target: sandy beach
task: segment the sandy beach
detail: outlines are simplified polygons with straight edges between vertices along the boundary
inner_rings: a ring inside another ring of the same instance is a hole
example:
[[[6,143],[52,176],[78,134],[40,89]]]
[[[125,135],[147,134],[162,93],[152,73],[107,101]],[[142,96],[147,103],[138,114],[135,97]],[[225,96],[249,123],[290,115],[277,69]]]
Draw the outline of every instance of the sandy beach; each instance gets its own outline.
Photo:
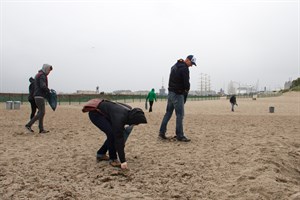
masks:
[[[7,110],[4,103],[0,103],[0,128],[1,132],[0,147],[0,200],[39,199],[99,199],[103,200],[116,199],[145,199],[149,200],[176,199],[225,199],[300,200],[300,93],[290,92],[278,97],[251,99],[237,99],[238,105],[235,112],[231,112],[229,101],[225,99],[206,101],[187,101],[185,108],[184,130],[186,135],[192,140],[189,144],[176,141],[162,141],[157,137],[160,124],[165,112],[166,102],[162,101],[155,102],[152,113],[145,111],[148,123],[135,127],[126,144],[126,156],[130,170],[125,172],[111,166],[105,161],[97,163],[95,159],[96,152],[105,139],[105,135],[96,128],[89,120],[87,114],[81,112],[82,105],[60,105],[54,113],[47,105],[44,126],[50,132],[42,135],[38,133],[37,123],[32,127],[36,133],[26,133],[24,126],[29,119],[30,111],[30,104],[22,104],[20,110]],[[167,136],[175,136],[175,116],[174,114],[168,126]],[[144,108],[144,102],[128,103],[133,107],[139,107]],[[269,113],[269,106],[275,107],[275,113]]]

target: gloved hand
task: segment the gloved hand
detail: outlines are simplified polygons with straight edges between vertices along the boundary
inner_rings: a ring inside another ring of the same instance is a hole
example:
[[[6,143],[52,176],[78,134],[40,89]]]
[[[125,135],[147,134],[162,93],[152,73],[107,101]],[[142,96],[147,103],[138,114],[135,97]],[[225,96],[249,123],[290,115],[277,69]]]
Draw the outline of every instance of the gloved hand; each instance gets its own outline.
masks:
[[[185,92],[184,95],[184,104],[185,104],[188,96],[188,92]]]

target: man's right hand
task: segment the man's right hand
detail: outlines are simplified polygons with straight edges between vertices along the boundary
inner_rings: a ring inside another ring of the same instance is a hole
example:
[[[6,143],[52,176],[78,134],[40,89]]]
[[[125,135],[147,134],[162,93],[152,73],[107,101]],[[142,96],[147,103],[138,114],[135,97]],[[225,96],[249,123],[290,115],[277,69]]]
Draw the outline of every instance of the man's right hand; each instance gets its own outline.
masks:
[[[127,162],[123,162],[125,163],[121,163],[121,169],[128,169],[128,167]]]

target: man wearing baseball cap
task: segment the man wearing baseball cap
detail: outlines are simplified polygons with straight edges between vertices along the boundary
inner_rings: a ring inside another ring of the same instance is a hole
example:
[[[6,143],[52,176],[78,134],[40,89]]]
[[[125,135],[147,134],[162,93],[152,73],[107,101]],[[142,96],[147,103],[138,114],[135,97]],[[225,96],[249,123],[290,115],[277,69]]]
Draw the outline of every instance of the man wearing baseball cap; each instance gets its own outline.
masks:
[[[193,55],[189,55],[185,60],[181,59],[180,58],[174,66],[172,66],[169,78],[168,91],[168,99],[166,112],[162,121],[159,132],[159,138],[164,139],[169,139],[166,137],[167,125],[169,121],[172,116],[174,109],[176,114],[176,140],[183,142],[190,142],[190,139],[184,136],[183,129],[184,105],[186,101],[188,93],[190,89],[190,85],[189,78],[190,80],[189,71],[189,67],[196,65],[196,59]]]
[[[192,55],[188,55],[190,56],[187,56],[187,59],[191,61],[192,65],[193,65],[197,66],[195,62],[196,62],[196,58]]]

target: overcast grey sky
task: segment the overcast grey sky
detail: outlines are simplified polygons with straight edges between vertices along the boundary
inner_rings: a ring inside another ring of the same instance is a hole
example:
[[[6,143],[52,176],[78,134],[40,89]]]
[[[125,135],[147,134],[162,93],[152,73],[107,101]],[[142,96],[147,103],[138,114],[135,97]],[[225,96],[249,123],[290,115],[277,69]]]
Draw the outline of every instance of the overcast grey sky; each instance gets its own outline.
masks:
[[[54,89],[58,92],[74,92],[78,90],[95,90],[96,86],[100,86],[100,91],[109,92],[122,89],[129,89],[133,91],[141,90],[160,89],[163,83],[167,89],[170,67],[180,58],[184,58],[192,53],[197,59],[197,67],[190,68],[191,91],[199,89],[201,73],[209,74],[211,82],[211,88],[218,91],[222,88],[226,90],[230,80],[244,84],[255,85],[259,80],[259,89],[266,87],[270,89],[282,88],[286,80],[299,78],[299,0],[126,0],[72,1],[64,0],[60,1],[42,0],[31,1],[23,0],[0,0],[1,26],[1,43],[0,92],[28,92],[29,76],[34,76],[44,63],[52,64],[54,69],[48,77],[49,87]]]

